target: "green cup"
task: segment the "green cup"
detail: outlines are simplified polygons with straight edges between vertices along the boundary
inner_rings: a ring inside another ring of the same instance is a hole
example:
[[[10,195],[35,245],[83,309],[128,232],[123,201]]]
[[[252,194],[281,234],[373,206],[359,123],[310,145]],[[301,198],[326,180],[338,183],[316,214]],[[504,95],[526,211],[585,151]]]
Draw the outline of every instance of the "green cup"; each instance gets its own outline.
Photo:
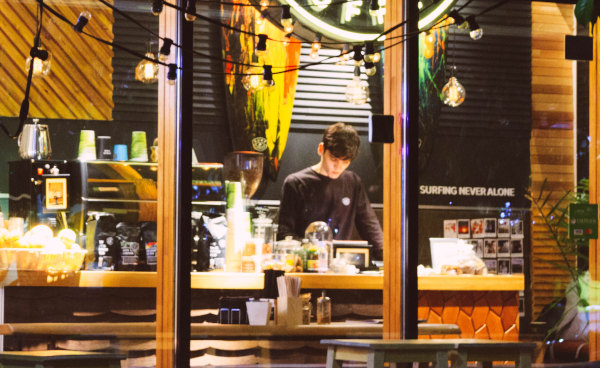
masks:
[[[234,182],[226,181],[226,194],[227,198],[226,203],[226,209],[237,208],[243,208],[242,195],[242,182]]]
[[[131,148],[130,157],[130,161],[147,162],[148,160],[148,153],[146,137],[146,133],[143,131],[133,131],[132,134]]]
[[[94,130],[81,130],[78,151],[78,159],[84,161],[92,160],[96,160],[96,155],[95,134]]]

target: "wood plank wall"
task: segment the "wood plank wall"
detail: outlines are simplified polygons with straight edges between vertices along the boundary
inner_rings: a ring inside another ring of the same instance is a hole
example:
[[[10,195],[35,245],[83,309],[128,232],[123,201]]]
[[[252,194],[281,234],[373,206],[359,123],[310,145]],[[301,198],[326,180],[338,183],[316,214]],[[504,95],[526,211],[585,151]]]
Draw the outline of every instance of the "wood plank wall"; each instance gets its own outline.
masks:
[[[564,59],[564,34],[573,34],[573,5],[544,2],[532,2],[532,128],[530,148],[531,152],[531,186],[533,194],[538,193],[543,182],[547,180],[546,188],[554,191],[553,199],[559,199],[566,191],[574,188],[576,174],[574,170],[574,114],[573,101],[574,83],[572,62]],[[565,283],[569,281],[568,274],[541,260],[559,260],[559,253],[552,241],[547,240],[547,234],[538,212],[532,207],[531,284],[532,306],[532,319],[538,317],[544,306],[552,302],[556,296],[561,294]]]
[[[32,82],[30,97],[30,116],[34,117],[55,119],[112,120],[113,99],[112,66],[113,51],[110,46],[91,40],[87,37],[77,33],[67,24],[45,11],[43,17],[41,37],[42,46],[52,54],[50,74],[43,78],[35,78]],[[36,16],[37,2],[0,2],[0,37],[4,40],[0,54],[0,116],[18,116],[25,89],[27,75],[25,69],[25,62],[32,44],[37,23]],[[84,30],[107,41],[113,41],[113,15],[111,9],[99,3],[78,4],[61,0],[46,1],[46,4],[75,23],[81,10],[90,10],[94,15]]]

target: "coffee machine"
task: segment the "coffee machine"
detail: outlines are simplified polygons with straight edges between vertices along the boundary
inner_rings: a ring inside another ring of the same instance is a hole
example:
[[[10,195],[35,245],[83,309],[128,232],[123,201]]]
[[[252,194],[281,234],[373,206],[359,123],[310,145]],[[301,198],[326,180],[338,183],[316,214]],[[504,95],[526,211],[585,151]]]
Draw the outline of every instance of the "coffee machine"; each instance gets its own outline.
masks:
[[[25,218],[25,229],[29,228],[38,224],[46,224],[55,230],[59,230],[67,226],[68,220],[73,210],[73,206],[78,204],[73,201],[72,192],[72,180],[69,162],[62,160],[48,160],[25,159],[9,162],[9,216]]]

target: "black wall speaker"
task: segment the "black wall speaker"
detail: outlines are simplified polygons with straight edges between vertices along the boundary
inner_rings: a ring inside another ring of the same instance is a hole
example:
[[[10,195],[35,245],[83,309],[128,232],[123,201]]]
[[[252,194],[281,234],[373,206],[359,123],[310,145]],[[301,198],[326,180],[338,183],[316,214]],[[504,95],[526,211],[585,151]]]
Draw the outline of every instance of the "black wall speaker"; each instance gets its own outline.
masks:
[[[565,35],[565,59],[570,60],[576,60],[589,61],[593,60],[593,38],[588,36],[579,36]]]
[[[394,115],[371,115],[369,121],[369,126],[368,137],[370,143],[394,143]]]

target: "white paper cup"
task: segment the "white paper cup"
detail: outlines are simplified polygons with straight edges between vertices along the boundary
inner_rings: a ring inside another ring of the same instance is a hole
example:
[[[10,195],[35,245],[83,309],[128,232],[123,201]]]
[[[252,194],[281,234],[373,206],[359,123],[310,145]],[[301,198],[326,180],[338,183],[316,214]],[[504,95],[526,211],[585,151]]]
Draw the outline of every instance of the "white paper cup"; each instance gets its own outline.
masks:
[[[267,301],[248,301],[246,303],[249,325],[267,325],[270,315],[270,303]]]

